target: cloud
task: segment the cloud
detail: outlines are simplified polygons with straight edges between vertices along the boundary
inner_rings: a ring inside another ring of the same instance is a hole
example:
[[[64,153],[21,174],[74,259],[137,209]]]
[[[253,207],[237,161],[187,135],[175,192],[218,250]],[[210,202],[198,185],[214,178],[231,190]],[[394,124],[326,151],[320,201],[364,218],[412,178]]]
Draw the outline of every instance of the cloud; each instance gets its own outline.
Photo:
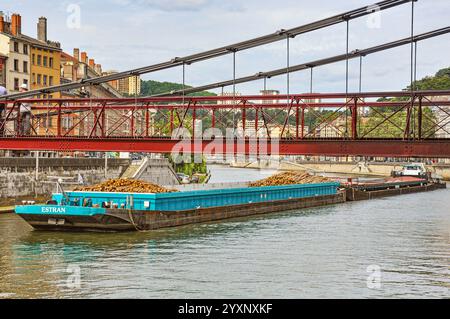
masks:
[[[112,0],[117,4],[121,5],[128,6],[132,5],[140,7],[147,7],[153,9],[157,9],[163,11],[171,12],[182,11],[198,11],[203,9],[215,1],[207,0]]]

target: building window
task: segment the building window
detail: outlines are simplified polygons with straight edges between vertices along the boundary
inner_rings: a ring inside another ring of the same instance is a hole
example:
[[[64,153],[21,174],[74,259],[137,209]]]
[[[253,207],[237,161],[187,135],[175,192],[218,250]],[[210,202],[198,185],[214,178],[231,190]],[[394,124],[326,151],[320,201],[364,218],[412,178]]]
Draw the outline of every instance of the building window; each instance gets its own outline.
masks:
[[[27,85],[28,88],[28,79],[24,79],[23,82],[23,84]]]
[[[32,83],[33,85],[36,84],[36,75],[34,72],[32,75]]]
[[[28,62],[27,61],[23,61],[23,71],[24,73],[28,73]]]
[[[46,86],[47,84],[47,75],[43,75],[43,85]]]
[[[43,66],[46,67],[47,67],[47,60],[48,60],[47,56],[43,56]]]
[[[19,71],[19,61],[18,59],[14,59],[14,71],[18,71],[17,72]]]
[[[32,54],[32,64],[35,65],[36,64],[35,61],[35,54]]]
[[[19,80],[18,78],[14,78],[14,90],[17,91],[19,90]]]
[[[41,83],[41,74],[38,74],[37,77],[37,84],[40,85]]]
[[[64,117],[62,120],[62,125],[64,129],[70,129],[72,127],[73,123],[73,118],[69,117]]]
[[[14,42],[13,44],[14,48],[14,52],[17,52],[18,54],[19,50],[19,43],[18,42]]]
[[[50,118],[45,117],[43,118],[42,119],[42,125],[44,128],[51,127],[52,127],[52,118],[48,117]]]
[[[23,52],[24,54],[28,54],[28,45],[24,44],[23,45]]]
[[[53,76],[49,76],[49,86],[52,86],[53,84]]]
[[[51,56],[49,59],[49,67],[52,68],[53,68],[53,59]]]
[[[40,55],[38,55],[37,58],[37,65],[41,65],[41,60],[42,56]]]

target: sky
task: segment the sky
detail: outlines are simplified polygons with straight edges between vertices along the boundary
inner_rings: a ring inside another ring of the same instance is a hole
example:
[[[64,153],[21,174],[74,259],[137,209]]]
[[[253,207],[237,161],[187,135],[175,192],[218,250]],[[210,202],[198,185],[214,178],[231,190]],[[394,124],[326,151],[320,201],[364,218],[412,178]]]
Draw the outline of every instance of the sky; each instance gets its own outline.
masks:
[[[44,15],[48,20],[48,39],[60,42],[64,51],[72,53],[74,47],[83,50],[106,70],[122,71],[166,61],[178,57],[242,41],[251,38],[298,26],[364,6],[372,5],[377,0],[348,0],[344,1],[326,0],[282,0],[272,1],[250,0],[87,0],[74,1],[56,0],[2,0],[0,10],[8,14],[16,12],[22,14],[22,32],[36,38],[36,24],[39,17]],[[369,47],[411,36],[411,3],[382,11],[378,16],[370,15],[349,22],[349,45],[350,51]],[[362,78],[362,91],[383,91],[400,90],[410,83],[410,46],[405,46],[367,56],[363,59]],[[339,24],[334,26],[298,36],[290,41],[290,64],[294,65],[345,53],[346,47],[346,24]],[[236,53],[236,76],[240,77],[287,66],[286,40]],[[440,37],[419,42],[417,53],[417,78],[432,75],[439,69],[450,66],[450,33]],[[420,0],[415,3],[414,32],[418,34],[449,26],[450,0]],[[197,86],[233,78],[232,55],[222,57],[186,66],[186,84]],[[313,73],[313,92],[345,92],[345,61],[316,68]],[[308,92],[310,88],[310,71],[300,71],[290,75],[290,93]],[[180,67],[142,76],[146,79],[182,83],[182,71]],[[359,86],[359,58],[349,62],[349,90],[355,92]],[[263,87],[262,80],[250,83],[237,85],[236,91],[245,94],[257,94]],[[285,93],[287,89],[286,75],[268,79],[267,87]]]

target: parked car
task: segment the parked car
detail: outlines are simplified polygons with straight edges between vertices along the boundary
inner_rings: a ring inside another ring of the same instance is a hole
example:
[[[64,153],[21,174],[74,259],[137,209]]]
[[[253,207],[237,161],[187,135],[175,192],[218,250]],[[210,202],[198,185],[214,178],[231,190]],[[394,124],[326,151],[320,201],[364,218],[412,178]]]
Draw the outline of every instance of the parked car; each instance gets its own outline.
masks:
[[[403,165],[402,170],[398,171],[394,171],[390,174],[395,177],[398,176],[405,176],[422,177],[422,178],[427,176],[427,171],[425,165],[422,163],[410,163],[412,164]]]
[[[144,156],[140,153],[131,153],[130,156],[132,160],[141,160]]]
[[[193,175],[191,179],[191,183],[199,183],[199,176],[195,175]]]
[[[177,173],[177,176],[180,182],[184,184],[188,184],[190,183],[190,179],[189,176],[183,173]]]

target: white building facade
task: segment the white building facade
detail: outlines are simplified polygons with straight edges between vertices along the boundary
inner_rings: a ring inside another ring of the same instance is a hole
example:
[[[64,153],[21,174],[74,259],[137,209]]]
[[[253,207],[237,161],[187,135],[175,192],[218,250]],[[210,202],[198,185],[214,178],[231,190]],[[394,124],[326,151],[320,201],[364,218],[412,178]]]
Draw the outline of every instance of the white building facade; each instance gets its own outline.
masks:
[[[0,54],[7,57],[5,67],[5,81],[6,87],[9,93],[13,93],[18,92],[21,85],[25,84],[29,86],[30,72],[30,61],[29,52],[30,48],[28,43],[22,40],[18,37],[11,36],[0,32]]]

